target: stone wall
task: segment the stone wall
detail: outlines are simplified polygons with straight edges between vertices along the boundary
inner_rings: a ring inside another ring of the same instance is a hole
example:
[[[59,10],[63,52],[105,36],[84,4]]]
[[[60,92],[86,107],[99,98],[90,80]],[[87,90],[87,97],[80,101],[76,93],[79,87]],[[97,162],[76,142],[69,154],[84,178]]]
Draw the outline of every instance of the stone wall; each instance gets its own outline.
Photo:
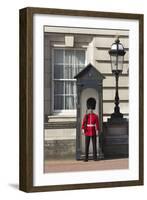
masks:
[[[76,140],[74,139],[64,140],[64,139],[62,140],[45,140],[44,145],[44,156],[45,160],[54,159],[67,159],[74,158],[75,160],[76,148]]]

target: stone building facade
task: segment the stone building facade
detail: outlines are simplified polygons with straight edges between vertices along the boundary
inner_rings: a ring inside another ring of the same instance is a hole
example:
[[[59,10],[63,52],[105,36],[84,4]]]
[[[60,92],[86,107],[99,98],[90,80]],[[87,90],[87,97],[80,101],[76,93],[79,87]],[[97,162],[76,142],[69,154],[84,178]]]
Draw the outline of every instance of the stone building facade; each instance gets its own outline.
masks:
[[[96,67],[105,77],[103,84],[103,122],[107,121],[114,108],[115,86],[115,78],[111,71],[111,65],[108,51],[115,40],[115,36],[119,36],[121,42],[125,48],[126,52],[124,59],[124,65],[123,72],[119,79],[120,110],[127,119],[129,116],[129,79],[128,75],[129,67],[129,31],[125,30],[97,29],[60,27],[45,27],[44,29],[44,155],[45,159],[73,157],[75,156],[76,140],[76,83],[73,77],[88,64],[90,63]]]

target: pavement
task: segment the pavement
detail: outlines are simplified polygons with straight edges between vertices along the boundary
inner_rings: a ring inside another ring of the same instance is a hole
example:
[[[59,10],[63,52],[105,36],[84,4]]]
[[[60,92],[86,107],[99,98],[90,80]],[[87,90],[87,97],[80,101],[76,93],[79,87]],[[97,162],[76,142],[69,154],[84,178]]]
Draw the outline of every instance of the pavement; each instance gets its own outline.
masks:
[[[74,172],[80,171],[103,170],[109,170],[124,169],[128,169],[129,165],[128,159],[126,158],[124,159],[119,159],[105,160],[101,160],[95,161],[91,160],[87,162],[80,161],[74,160],[51,160],[45,161],[44,169],[44,173],[49,173],[54,172],[52,173],[61,172]]]

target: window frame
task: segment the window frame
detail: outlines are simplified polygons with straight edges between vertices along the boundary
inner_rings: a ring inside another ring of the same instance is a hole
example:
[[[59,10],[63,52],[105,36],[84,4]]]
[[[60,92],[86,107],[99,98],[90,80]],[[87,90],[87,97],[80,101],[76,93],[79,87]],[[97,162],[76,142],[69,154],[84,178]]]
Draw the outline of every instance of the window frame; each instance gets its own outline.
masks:
[[[52,95],[51,99],[52,103],[51,102],[52,111],[52,115],[56,115],[61,116],[65,115],[66,116],[76,116],[76,109],[59,109],[61,110],[54,109],[54,81],[56,80],[61,81],[59,80],[64,81],[72,81],[76,83],[76,79],[55,79],[54,76],[54,51],[58,49],[60,49],[64,50],[64,54],[65,52],[65,50],[72,50],[76,51],[77,50],[81,50],[85,51],[85,64],[84,64],[86,67],[87,55],[87,48],[83,47],[85,48],[81,47],[69,47],[61,46],[59,47],[52,47],[51,54],[51,59],[52,75],[51,79],[52,83]]]

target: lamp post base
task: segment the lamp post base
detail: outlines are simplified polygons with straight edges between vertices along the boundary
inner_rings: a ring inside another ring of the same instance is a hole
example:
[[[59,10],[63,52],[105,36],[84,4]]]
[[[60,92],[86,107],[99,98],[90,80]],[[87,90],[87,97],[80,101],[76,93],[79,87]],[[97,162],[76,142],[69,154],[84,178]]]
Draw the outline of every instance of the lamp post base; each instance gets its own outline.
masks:
[[[103,125],[103,132],[104,136],[103,143],[103,149],[104,157],[105,159],[124,158],[128,158],[129,156],[129,142],[128,131],[129,124],[127,119],[126,121],[123,117],[123,119],[120,119],[120,121],[114,122],[104,122]]]

